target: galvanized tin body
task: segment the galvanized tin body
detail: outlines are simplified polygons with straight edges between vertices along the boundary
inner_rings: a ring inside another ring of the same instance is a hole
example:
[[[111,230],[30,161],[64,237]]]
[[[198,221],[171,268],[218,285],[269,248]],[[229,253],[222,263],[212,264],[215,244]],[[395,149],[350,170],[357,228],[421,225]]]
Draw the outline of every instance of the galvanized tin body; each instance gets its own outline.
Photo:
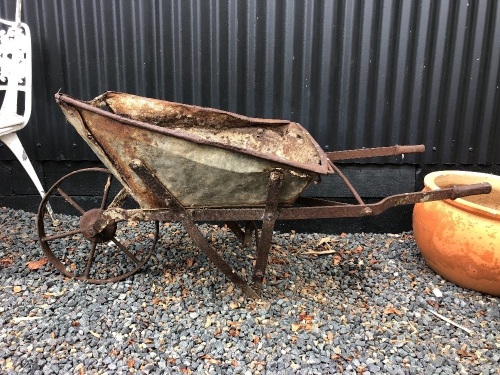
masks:
[[[326,155],[301,125],[282,120],[253,119],[222,111],[140,97],[127,94],[110,92],[100,96],[89,103],[81,102],[59,94],[58,101],[66,117],[101,160],[122,183],[143,208],[154,208],[165,207],[165,203],[160,201],[129,167],[133,160],[139,160],[153,170],[156,176],[173,195],[186,207],[236,207],[265,205],[270,171],[279,168],[284,172],[283,188],[279,197],[280,204],[292,204],[318,174],[325,174],[329,172]]]

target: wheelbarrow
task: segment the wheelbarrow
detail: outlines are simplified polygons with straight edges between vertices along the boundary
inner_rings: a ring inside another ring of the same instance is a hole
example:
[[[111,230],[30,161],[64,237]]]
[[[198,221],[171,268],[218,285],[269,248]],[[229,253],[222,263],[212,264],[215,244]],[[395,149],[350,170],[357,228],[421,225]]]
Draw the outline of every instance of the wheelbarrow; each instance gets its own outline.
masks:
[[[87,143],[106,167],[81,169],[64,176],[50,188],[40,204],[37,220],[38,234],[43,251],[55,268],[68,277],[99,284],[121,280],[138,271],[150,257],[158,241],[160,222],[180,222],[193,242],[225,276],[251,298],[260,298],[276,220],[290,220],[373,216],[395,206],[490,193],[492,187],[486,183],[449,187],[438,190],[393,195],[373,204],[366,204],[334,162],[340,160],[404,154],[424,151],[424,145],[387,147],[331,152],[324,152],[302,125],[290,121],[251,118],[224,111],[164,101],[116,92],[107,92],[87,103],[61,93],[55,95],[56,100],[69,122]],[[217,250],[196,223],[213,221],[225,223],[243,245],[257,244],[252,280],[247,280],[234,269]],[[357,205],[300,196],[311,183],[321,183],[321,176],[336,173],[352,192]],[[48,202],[56,212],[73,210],[75,215],[59,215],[55,223],[47,213]],[[80,185],[89,186],[89,180],[96,191],[77,191]]]

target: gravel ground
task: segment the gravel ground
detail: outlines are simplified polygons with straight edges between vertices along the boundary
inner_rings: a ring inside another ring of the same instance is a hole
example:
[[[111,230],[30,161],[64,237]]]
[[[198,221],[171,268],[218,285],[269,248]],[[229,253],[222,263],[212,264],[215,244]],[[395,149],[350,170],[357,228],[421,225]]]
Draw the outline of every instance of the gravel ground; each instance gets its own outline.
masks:
[[[175,224],[162,225],[158,247],[141,273],[115,284],[93,285],[65,278],[48,263],[33,271],[26,265],[44,258],[36,238],[34,214],[0,207],[0,368],[2,373],[57,374],[127,373],[242,374],[323,374],[332,373],[377,374],[435,373],[444,374],[500,374],[500,324],[499,299],[460,288],[442,279],[429,269],[420,255],[411,233],[381,235],[368,233],[332,235],[288,233],[276,233],[262,301],[249,301],[223,277],[191,243],[182,228]],[[253,250],[240,248],[228,228],[202,225],[202,231],[231,259],[247,270],[251,269]],[[473,331],[472,335],[436,317],[430,309]],[[329,254],[306,254],[326,250]]]

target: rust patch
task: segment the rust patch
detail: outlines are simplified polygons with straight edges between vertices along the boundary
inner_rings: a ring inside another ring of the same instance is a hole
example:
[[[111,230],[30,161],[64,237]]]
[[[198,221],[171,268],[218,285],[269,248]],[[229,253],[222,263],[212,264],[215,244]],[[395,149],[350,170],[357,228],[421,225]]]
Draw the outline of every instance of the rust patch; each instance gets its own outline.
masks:
[[[119,115],[136,119],[140,121],[151,123],[159,126],[184,128],[188,127],[222,129],[264,126],[274,127],[286,125],[291,122],[287,120],[283,120],[252,118],[225,111],[215,109],[183,104],[117,92],[106,92],[89,103],[101,107],[108,107],[115,113]]]
[[[276,120],[253,118],[215,109],[188,105],[153,99],[122,93],[108,92],[93,100],[91,104],[104,108],[108,108],[114,113],[120,116],[156,125],[161,127],[181,130],[186,133],[213,142],[221,143],[236,148],[251,150],[259,153],[274,155],[284,160],[292,160],[306,164],[321,164],[321,159],[309,134],[298,124],[285,120]]]

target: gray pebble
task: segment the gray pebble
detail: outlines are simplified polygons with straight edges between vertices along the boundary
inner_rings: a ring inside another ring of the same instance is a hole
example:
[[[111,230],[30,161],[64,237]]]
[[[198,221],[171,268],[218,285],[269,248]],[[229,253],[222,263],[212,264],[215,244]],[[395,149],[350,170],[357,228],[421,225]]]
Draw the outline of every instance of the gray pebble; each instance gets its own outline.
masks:
[[[275,233],[262,301],[249,301],[221,275],[193,245],[180,225],[172,223],[162,228],[156,252],[141,272],[121,282],[103,285],[95,285],[64,278],[49,264],[34,272],[25,265],[44,256],[31,233],[35,227],[35,215],[0,207],[1,234],[0,259],[13,259],[2,264],[0,275],[0,296],[2,303],[0,314],[0,368],[2,373],[48,374],[77,373],[81,369],[86,373],[225,373],[230,374],[277,373],[318,374],[336,372],[375,374],[405,374],[424,369],[426,373],[458,374],[471,373],[495,374],[500,362],[496,345],[500,340],[500,312],[498,299],[462,289],[436,276],[421,257],[411,233],[387,234],[351,233],[329,242],[335,254],[317,256],[303,255],[307,250],[318,250],[318,242],[333,235],[292,233]],[[229,230],[203,224],[199,227],[227,258],[251,276],[255,252],[253,248],[242,249]],[[475,331],[474,337],[446,323],[428,312],[430,308]],[[79,248],[70,239],[60,240],[58,251]],[[444,294],[438,300],[431,292],[437,286]],[[78,225],[78,219],[65,217],[68,221]],[[18,321],[15,318],[36,318]]]

